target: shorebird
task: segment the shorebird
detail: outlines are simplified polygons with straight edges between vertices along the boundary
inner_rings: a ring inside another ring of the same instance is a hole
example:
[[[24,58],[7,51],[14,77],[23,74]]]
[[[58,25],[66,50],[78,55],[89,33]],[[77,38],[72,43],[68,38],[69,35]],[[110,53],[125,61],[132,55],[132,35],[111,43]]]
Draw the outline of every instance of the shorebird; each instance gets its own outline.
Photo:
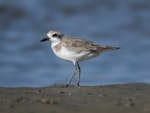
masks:
[[[67,83],[66,86],[67,88],[71,82],[73,78],[76,74],[77,71],[78,73],[78,77],[77,86],[80,86],[80,79],[81,69],[79,63],[80,62],[91,58],[96,57],[102,53],[106,51],[112,50],[116,50],[120,48],[118,47],[110,46],[100,45],[88,40],[80,38],[76,38],[71,36],[66,36],[61,32],[56,30],[52,30],[48,32],[46,37],[45,38],[41,40],[41,42],[46,41],[50,41],[51,43],[51,47],[56,56],[66,61],[69,61],[73,63],[74,67],[74,71],[71,77]]]

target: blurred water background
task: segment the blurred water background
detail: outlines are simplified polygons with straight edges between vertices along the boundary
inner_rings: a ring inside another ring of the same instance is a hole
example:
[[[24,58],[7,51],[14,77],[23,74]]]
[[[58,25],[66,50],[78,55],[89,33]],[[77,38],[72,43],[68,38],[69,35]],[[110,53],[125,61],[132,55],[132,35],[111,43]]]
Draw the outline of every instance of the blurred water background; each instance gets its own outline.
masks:
[[[55,84],[65,84],[69,79],[74,69],[72,63],[65,62],[55,56],[50,47],[49,42],[40,43],[40,40],[44,37],[48,31],[54,29],[62,31],[64,34],[77,37],[81,37],[95,42],[101,44],[106,45],[121,46],[120,50],[104,53],[99,57],[80,63],[82,71],[81,78],[81,85],[96,85],[117,84],[141,82],[146,83],[150,83],[150,0],[73,0],[4,0],[0,0],[0,87],[41,87]],[[72,83],[76,84],[76,79],[75,77]]]

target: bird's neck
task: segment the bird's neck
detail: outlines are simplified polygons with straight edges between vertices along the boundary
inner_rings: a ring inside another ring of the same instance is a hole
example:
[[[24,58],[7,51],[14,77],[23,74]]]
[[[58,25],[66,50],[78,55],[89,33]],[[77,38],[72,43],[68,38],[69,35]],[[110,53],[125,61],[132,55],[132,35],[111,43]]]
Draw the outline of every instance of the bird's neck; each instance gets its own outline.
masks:
[[[60,40],[55,41],[51,42],[51,47],[53,48],[59,44],[60,42]]]

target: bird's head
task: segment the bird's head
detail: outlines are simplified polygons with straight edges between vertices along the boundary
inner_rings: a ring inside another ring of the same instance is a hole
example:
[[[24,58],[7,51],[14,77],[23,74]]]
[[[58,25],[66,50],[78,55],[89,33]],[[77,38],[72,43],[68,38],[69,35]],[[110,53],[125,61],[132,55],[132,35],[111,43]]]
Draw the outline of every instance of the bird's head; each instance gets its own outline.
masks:
[[[60,32],[55,30],[50,31],[48,32],[46,37],[41,40],[41,42],[45,41],[56,42],[60,41],[63,37],[64,36],[63,33]]]

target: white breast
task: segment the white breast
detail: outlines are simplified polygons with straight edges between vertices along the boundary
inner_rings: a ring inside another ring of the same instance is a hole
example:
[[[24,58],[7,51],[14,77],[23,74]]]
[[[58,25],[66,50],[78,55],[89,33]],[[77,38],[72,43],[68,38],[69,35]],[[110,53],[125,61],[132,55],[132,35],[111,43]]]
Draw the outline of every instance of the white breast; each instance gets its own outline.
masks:
[[[58,57],[64,60],[73,62],[77,62],[85,60],[96,56],[88,51],[83,52],[81,53],[77,53],[74,51],[70,51],[66,48],[65,47],[61,47],[61,50],[60,51],[56,51],[53,46],[52,48],[53,50],[57,57]]]

